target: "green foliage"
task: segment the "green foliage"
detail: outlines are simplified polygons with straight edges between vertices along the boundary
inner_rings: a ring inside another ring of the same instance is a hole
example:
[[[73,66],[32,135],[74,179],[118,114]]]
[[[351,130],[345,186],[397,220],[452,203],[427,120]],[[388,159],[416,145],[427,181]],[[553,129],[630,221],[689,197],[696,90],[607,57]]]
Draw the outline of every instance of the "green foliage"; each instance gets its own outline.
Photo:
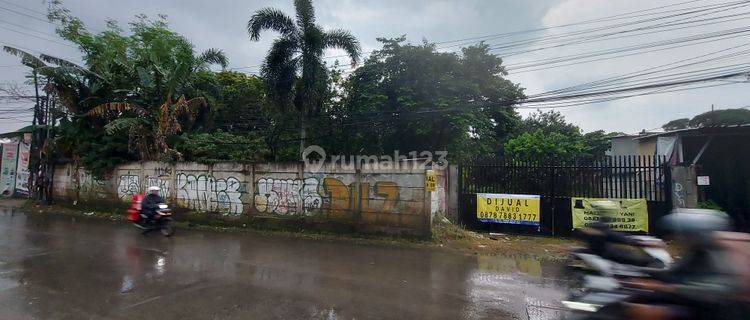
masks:
[[[569,160],[584,154],[588,154],[591,150],[590,146],[585,145],[580,137],[573,135],[567,135],[557,132],[545,133],[543,129],[537,129],[531,133],[525,132],[516,137],[509,140],[505,143],[505,150],[506,156],[512,159],[522,161],[559,160]]]
[[[379,39],[383,44],[383,48],[374,52],[342,85],[345,94],[339,96],[331,102],[329,118],[319,119],[318,132],[327,132],[326,149],[342,154],[392,154],[395,149],[401,152],[447,150],[451,160],[456,161],[479,155],[491,154],[497,151],[498,142],[504,139],[518,121],[518,116],[512,108],[492,105],[516,101],[523,96],[521,88],[503,77],[505,73],[501,59],[489,53],[489,47],[484,44],[464,49],[461,55],[438,52],[434,45],[426,43],[419,45],[404,44],[404,38],[391,39]]]
[[[247,30],[252,41],[259,41],[261,31],[271,30],[278,32],[282,35],[274,41],[262,67],[262,73],[266,81],[270,98],[282,112],[287,110],[290,105],[294,106],[300,117],[300,150],[304,146],[307,122],[307,118],[320,114],[327,98],[329,97],[328,74],[323,58],[324,49],[343,49],[351,59],[353,66],[360,59],[360,45],[356,38],[347,31],[338,29],[324,31],[320,26],[315,24],[315,13],[311,0],[295,0],[296,21],[278,9],[268,8],[259,10],[252,15],[247,24]]]
[[[559,111],[551,110],[546,112],[538,111],[530,115],[528,118],[524,119],[518,129],[518,132],[532,132],[540,128],[544,133],[548,134],[553,132],[569,136],[581,135],[581,129],[577,126],[571,123],[566,122],[565,118]]]
[[[750,110],[742,108],[740,109],[726,109],[711,111],[697,115],[691,119],[684,118],[673,120],[663,125],[662,128],[666,131],[670,131],[689,128],[694,128],[716,126],[750,124]]]
[[[583,134],[578,126],[567,122],[561,113],[552,110],[548,112],[538,111],[522,121],[517,130],[516,136],[506,142],[504,148],[506,157],[523,161],[556,160],[566,161],[576,158],[594,158],[604,156],[605,152],[611,147],[611,138],[622,133],[617,132],[607,133],[601,130]]]
[[[606,154],[604,153],[611,148],[611,138],[617,136],[625,134],[621,132],[613,132],[607,133],[601,129],[596,131],[590,132],[583,135],[582,139],[585,146],[587,146],[587,153],[579,156],[590,157],[600,157]]]
[[[210,73],[212,81],[218,88],[216,103],[213,110],[213,121],[217,127],[226,130],[241,130],[246,131],[258,129],[264,124],[264,111],[268,111],[267,100],[265,96],[265,84],[261,78],[237,72],[225,71],[217,73]]]
[[[86,120],[81,117],[75,117],[71,120],[63,119],[60,128],[61,132],[56,139],[55,144],[59,152],[68,157],[72,158],[73,162],[79,164],[84,167],[96,177],[101,178],[107,174],[116,166],[130,161],[137,160],[136,156],[128,152],[128,136],[124,134],[118,135],[109,135],[100,130],[91,130]]]
[[[724,209],[722,207],[712,200],[708,199],[710,200],[703,201],[698,203],[698,207],[702,209],[709,209],[713,210],[724,211]]]
[[[68,158],[92,159],[106,165],[121,163],[123,159],[179,159],[180,155],[165,142],[183,130],[183,124],[188,124],[197,117],[205,117],[206,98],[202,97],[206,90],[195,83],[199,73],[208,72],[210,63],[225,67],[228,61],[222,50],[210,49],[200,54],[196,53],[190,41],[169,29],[164,15],[152,20],[142,14],[129,24],[127,33],[112,20],[105,31],[93,33],[57,1],[52,1],[49,12],[49,19],[58,23],[57,33],[63,38],[76,44],[81,52],[85,67],[79,67],[53,57],[43,56],[43,60],[60,66],[56,73],[44,73],[49,77],[53,89],[70,113],[87,116],[77,120],[86,122],[84,127],[62,131],[63,138],[71,142],[86,143],[81,137],[86,137],[90,134],[99,137],[99,132],[106,132],[111,138],[100,137],[98,143],[126,140],[127,150],[120,150],[120,145],[102,148],[121,151],[117,153],[101,152],[100,148],[71,149]]]
[[[750,110],[744,109],[725,109],[721,110],[717,110],[699,114],[691,119],[689,125],[691,127],[704,127],[726,125],[731,125],[750,124]]]
[[[681,119],[676,119],[668,122],[661,127],[666,131],[671,131],[683,129],[688,128],[690,124],[690,119],[688,118],[679,118]]]
[[[267,157],[268,151],[262,137],[257,134],[251,133],[240,135],[224,132],[219,130],[212,133],[205,133],[183,134],[176,145],[176,149],[182,153],[187,161],[194,161],[204,163],[210,163],[220,161],[262,161]]]

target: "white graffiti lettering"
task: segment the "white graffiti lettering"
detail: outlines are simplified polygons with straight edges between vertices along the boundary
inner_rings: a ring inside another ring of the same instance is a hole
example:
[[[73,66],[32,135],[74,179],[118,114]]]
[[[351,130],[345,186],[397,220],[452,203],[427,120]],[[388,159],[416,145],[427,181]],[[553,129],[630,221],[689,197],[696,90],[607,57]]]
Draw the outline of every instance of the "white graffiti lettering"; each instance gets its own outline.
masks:
[[[177,200],[187,207],[195,210],[206,211],[221,212],[227,214],[241,214],[244,208],[241,197],[244,192],[244,188],[238,179],[231,177],[225,179],[203,174],[195,175],[183,173],[178,173],[177,178]]]
[[[117,192],[119,197],[123,200],[128,201],[132,195],[137,194],[140,192],[139,176],[127,174],[128,175],[122,175],[119,180]]]
[[[255,197],[255,208],[260,212],[287,215],[302,213],[306,215],[310,215],[321,208],[323,200],[318,192],[319,182],[316,178],[296,179],[272,179],[259,179],[257,183],[257,189]]]

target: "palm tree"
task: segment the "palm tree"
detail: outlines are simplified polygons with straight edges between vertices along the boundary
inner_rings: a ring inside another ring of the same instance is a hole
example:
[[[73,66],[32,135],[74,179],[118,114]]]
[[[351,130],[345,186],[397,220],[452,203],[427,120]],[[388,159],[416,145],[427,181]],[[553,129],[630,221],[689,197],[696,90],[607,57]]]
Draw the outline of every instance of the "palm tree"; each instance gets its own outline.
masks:
[[[293,0],[296,13],[296,21],[276,8],[266,8],[256,11],[248,21],[247,28],[251,40],[258,41],[263,30],[271,30],[281,33],[281,37],[275,40],[265,59],[262,69],[262,73],[267,82],[271,96],[284,111],[288,105],[292,104],[298,112],[300,123],[300,155],[305,148],[306,130],[306,118],[319,114],[326,96],[328,73],[322,58],[325,49],[343,49],[350,58],[353,67],[358,62],[360,55],[360,46],[358,41],[349,31],[338,29],[325,31],[315,23],[315,15],[312,0]]]

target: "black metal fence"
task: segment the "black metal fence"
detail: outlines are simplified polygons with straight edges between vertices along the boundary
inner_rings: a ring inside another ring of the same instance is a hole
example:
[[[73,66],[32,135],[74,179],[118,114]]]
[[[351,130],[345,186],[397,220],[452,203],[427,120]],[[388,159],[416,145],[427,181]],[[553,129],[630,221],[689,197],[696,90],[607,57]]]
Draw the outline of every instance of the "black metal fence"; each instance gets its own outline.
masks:
[[[571,197],[647,199],[650,220],[654,220],[668,212],[671,207],[670,176],[669,166],[664,156],[642,156],[615,156],[598,159],[579,159],[568,161],[529,162],[508,160],[478,161],[462,165],[459,170],[460,210],[463,224],[473,229],[565,235],[572,231]],[[476,219],[476,193],[530,194],[541,196],[541,208],[540,227],[490,224],[481,222]]]

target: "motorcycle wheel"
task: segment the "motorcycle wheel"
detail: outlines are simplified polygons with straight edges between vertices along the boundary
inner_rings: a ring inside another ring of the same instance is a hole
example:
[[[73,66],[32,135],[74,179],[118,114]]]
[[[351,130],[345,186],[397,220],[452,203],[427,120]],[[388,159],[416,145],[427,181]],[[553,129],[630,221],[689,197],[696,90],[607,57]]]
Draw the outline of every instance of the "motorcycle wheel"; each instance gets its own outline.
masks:
[[[175,231],[173,226],[169,223],[167,221],[162,227],[160,231],[164,236],[169,237],[173,235]]]

